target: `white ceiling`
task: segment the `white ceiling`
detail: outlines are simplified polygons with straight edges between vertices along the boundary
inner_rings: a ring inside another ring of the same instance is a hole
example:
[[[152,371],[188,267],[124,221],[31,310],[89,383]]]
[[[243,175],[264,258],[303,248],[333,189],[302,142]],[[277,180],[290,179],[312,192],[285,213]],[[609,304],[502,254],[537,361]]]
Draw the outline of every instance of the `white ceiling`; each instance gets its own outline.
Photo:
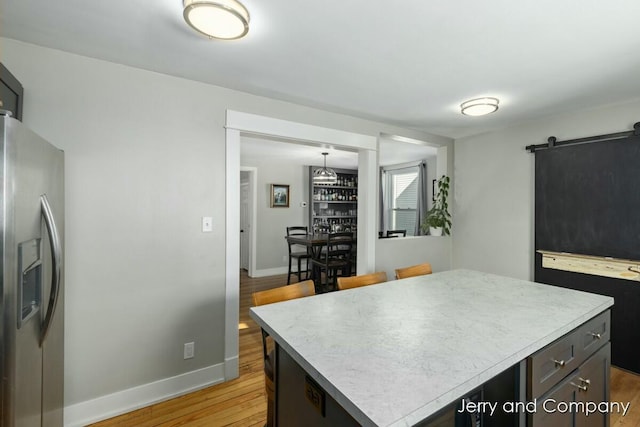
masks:
[[[117,0],[101,1],[79,0],[0,0],[0,35],[27,42],[262,95],[390,123],[455,138],[483,132],[542,116],[640,98],[640,57],[638,53],[640,0],[496,0],[484,1],[472,0],[383,2],[378,0],[332,0],[312,1],[290,0],[243,0],[251,15],[249,36],[237,41],[208,40],[192,31],[182,19],[182,0]],[[491,95],[501,99],[500,110],[484,118],[461,116],[458,105],[469,98]]]
[[[241,159],[242,165],[251,166],[255,162],[273,161],[285,159],[291,165],[323,165],[323,157],[321,153],[326,152],[330,154],[327,157],[327,166],[334,168],[346,168],[350,169],[357,168],[358,162],[358,157],[357,152],[338,150],[331,148],[308,145],[301,143],[282,142],[273,140],[266,140],[259,137],[253,137],[243,136],[241,140]]]
[[[357,152],[341,150],[298,142],[293,143],[258,137],[243,136],[241,140],[241,160],[243,165],[250,166],[255,162],[272,161],[286,159],[290,165],[310,165],[319,166],[323,164],[323,152],[329,153],[327,157],[327,167],[354,169],[358,167],[358,156]],[[379,150],[379,165],[383,166],[399,164],[436,157],[437,153],[437,148],[417,143],[397,141],[389,138],[381,138]]]

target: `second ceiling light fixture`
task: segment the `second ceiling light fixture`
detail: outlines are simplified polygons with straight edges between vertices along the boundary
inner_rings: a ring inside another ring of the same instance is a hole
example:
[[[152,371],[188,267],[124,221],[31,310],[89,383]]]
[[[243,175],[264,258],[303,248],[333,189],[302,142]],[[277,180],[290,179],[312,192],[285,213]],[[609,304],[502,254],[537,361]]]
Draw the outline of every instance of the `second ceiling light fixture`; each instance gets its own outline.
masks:
[[[492,97],[483,97],[474,99],[464,102],[460,105],[462,114],[470,116],[480,116],[489,114],[494,112],[498,110],[499,99]]]

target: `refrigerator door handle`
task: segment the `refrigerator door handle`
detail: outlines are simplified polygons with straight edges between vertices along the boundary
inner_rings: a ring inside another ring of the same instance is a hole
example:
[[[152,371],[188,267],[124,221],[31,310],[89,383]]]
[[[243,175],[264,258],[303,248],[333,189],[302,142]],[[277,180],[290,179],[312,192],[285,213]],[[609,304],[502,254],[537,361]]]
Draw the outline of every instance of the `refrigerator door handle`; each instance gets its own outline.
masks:
[[[40,196],[42,216],[43,215],[48,233],[51,249],[52,272],[50,296],[44,322],[42,328],[40,344],[42,346],[50,327],[57,304],[58,297],[60,289],[62,257],[61,245],[58,231],[50,205],[46,193]]]

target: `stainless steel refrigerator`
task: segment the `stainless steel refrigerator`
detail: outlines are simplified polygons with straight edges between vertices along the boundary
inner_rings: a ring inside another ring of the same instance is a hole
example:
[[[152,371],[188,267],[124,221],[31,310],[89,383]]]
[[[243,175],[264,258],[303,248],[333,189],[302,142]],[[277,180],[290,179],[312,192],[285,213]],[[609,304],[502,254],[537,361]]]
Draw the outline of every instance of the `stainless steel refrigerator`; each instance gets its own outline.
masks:
[[[0,320],[0,371],[2,382],[0,393],[0,427],[57,427],[63,425],[64,327],[64,274],[63,251],[64,221],[64,153],[31,131],[20,122],[0,113],[0,185],[1,245]]]

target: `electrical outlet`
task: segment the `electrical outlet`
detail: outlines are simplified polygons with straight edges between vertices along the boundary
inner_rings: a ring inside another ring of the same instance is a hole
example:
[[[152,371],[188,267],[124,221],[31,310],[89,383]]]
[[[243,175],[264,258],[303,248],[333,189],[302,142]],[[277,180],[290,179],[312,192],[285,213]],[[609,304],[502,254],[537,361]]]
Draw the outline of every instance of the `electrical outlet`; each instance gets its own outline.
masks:
[[[184,359],[190,359],[194,357],[195,350],[195,346],[194,342],[184,343]]]

